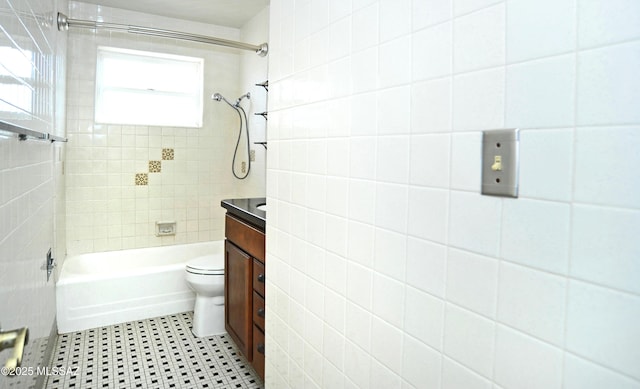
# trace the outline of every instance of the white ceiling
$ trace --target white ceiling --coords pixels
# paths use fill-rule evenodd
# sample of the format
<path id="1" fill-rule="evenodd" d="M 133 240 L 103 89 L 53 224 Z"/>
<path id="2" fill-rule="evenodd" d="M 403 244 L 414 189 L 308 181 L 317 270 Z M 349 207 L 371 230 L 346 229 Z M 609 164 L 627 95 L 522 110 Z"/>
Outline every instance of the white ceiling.
<path id="1" fill-rule="evenodd" d="M 105 6 L 182 19 L 238 28 L 242 26 L 266 6 L 269 5 L 269 0 L 80 0 L 87 3 L 97 4 Z"/>

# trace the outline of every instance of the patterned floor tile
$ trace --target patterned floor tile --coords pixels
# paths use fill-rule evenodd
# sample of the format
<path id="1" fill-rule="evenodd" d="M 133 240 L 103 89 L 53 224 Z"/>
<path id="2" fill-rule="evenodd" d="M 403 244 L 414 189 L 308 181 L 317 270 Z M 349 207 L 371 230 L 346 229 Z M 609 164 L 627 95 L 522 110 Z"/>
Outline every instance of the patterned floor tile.
<path id="1" fill-rule="evenodd" d="M 76 388 L 80 389 L 107 388 L 213 388 L 217 389 L 232 388 L 262 389 L 262 383 L 251 366 L 244 358 L 228 335 L 197 338 L 191 334 L 192 312 L 154 318 L 60 335 L 54 353 L 52 367 L 74 369 L 75 375 L 49 376 L 46 389 Z"/>

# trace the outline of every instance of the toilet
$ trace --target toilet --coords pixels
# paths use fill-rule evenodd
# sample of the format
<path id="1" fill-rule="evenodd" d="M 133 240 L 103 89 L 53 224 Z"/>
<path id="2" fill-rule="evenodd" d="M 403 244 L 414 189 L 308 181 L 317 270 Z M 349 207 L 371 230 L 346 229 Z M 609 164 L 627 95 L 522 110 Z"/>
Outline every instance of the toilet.
<path id="1" fill-rule="evenodd" d="M 185 272 L 188 285 L 196 294 L 196 298 L 193 317 L 193 323 L 192 332 L 197 337 L 206 337 L 225 333 L 224 310 L 224 256 L 219 254 L 212 254 L 199 257 L 189 261 L 186 266 Z"/>

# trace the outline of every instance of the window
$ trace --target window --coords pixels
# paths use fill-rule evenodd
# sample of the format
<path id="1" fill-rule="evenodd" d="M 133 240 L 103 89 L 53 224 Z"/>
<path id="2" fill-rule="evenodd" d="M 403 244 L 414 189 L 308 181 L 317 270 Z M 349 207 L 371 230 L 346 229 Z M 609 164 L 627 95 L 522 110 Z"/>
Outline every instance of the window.
<path id="1" fill-rule="evenodd" d="M 99 47 L 97 61 L 95 119 L 96 123 L 105 123 L 162 126 L 202 127 L 203 85 L 203 58 L 197 58 L 115 48 Z"/>
<path id="2" fill-rule="evenodd" d="M 0 50 L 0 116 L 5 119 L 9 118 L 14 119 L 26 119 L 32 114 L 33 104 L 33 96 L 35 88 L 32 84 L 35 84 L 32 73 L 33 65 L 33 53 L 27 50 L 19 50 L 15 48 L 3 46 Z"/>

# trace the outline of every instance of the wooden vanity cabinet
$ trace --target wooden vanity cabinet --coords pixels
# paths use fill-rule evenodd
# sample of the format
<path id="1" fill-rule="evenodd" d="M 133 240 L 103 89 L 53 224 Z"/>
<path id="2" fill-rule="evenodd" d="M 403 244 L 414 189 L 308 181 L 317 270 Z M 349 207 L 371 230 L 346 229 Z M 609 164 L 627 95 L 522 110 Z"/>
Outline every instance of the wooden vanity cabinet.
<path id="1" fill-rule="evenodd" d="M 225 328 L 247 359 L 251 360 L 252 342 L 252 328 L 251 324 L 252 316 L 252 312 L 251 305 L 246 302 L 252 301 L 252 258 L 228 240 L 225 243 Z"/>
<path id="2" fill-rule="evenodd" d="M 265 290 L 265 237 L 264 232 L 232 215 L 227 214 L 225 221 L 225 328 L 246 358 L 253 366 L 260 378 L 264 380 L 264 328 L 265 306 L 264 302 Z"/>

